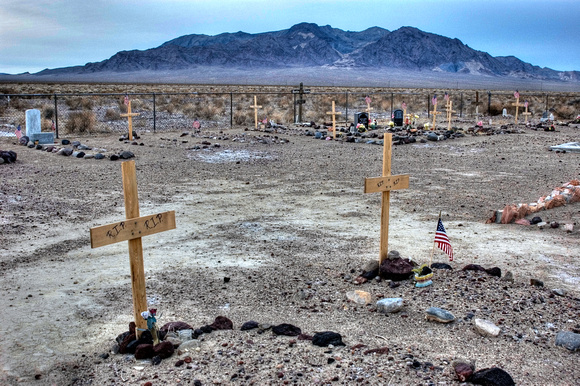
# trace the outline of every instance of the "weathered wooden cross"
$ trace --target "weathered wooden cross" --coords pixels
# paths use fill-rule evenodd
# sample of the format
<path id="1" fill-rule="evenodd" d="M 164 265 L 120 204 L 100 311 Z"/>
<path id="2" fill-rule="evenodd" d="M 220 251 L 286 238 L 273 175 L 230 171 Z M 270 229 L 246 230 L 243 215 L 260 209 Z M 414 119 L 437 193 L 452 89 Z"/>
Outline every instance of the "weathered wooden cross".
<path id="1" fill-rule="evenodd" d="M 127 106 L 127 113 L 125 114 L 120 114 L 121 117 L 127 117 L 128 119 L 128 128 L 129 132 L 128 136 L 129 140 L 133 140 L 132 118 L 134 116 L 138 116 L 141 114 L 137 113 L 132 113 L 131 108 L 131 100 L 129 100 Z"/>
<path id="2" fill-rule="evenodd" d="M 516 107 L 515 118 L 515 124 L 519 123 L 518 122 L 518 117 L 519 107 L 523 107 L 524 105 L 519 103 L 519 99 L 520 97 L 519 92 L 515 91 L 514 95 L 516 98 L 516 102 L 511 105 Z"/>
<path id="3" fill-rule="evenodd" d="M 249 107 L 254 109 L 255 123 L 255 127 L 257 130 L 258 126 L 258 109 L 263 107 L 258 105 L 257 104 L 257 98 L 254 94 L 254 105 Z"/>
<path id="4" fill-rule="evenodd" d="M 137 337 L 143 330 L 147 329 L 147 321 L 141 317 L 141 312 L 148 310 L 147 304 L 143 258 L 143 253 L 141 237 L 146 236 L 176 228 L 175 217 L 175 212 L 171 211 L 140 217 L 139 210 L 135 161 L 126 161 L 121 164 L 125 206 L 126 220 L 90 229 L 91 249 L 123 241 L 128 241 L 132 285 L 133 307 L 135 321 L 137 328 Z"/>
<path id="5" fill-rule="evenodd" d="M 437 109 L 437 104 L 434 104 L 433 109 L 434 110 L 430 112 L 433 116 L 432 130 L 435 130 L 436 126 L 436 118 L 438 114 L 441 114 L 441 112 L 438 112 Z"/>
<path id="6" fill-rule="evenodd" d="M 528 116 L 532 115 L 533 114 L 528 111 L 528 101 L 525 101 L 524 105 L 525 109 L 525 112 L 521 114 L 525 116 L 525 121 L 526 125 L 528 121 Z"/>
<path id="7" fill-rule="evenodd" d="M 391 164 L 392 136 L 391 132 L 384 134 L 383 165 L 383 176 L 374 178 L 365 178 L 365 182 L 364 193 L 369 193 L 382 192 L 381 217 L 380 245 L 379 264 L 383 262 L 387 257 L 388 251 L 388 230 L 389 220 L 390 198 L 390 190 L 397 190 L 409 188 L 409 175 L 391 175 Z"/>
<path id="8" fill-rule="evenodd" d="M 479 113 L 479 105 L 483 104 L 481 103 L 483 102 L 479 101 L 479 93 L 480 92 L 476 91 L 476 99 L 475 103 L 474 103 L 476 107 L 475 108 L 475 113 L 476 121 L 478 121 Z"/>
<path id="9" fill-rule="evenodd" d="M 405 117 L 405 124 L 409 124 L 410 113 L 409 116 L 408 118 L 406 111 L 408 110 L 406 108 L 407 106 L 405 102 L 402 102 L 403 114 L 404 119 Z"/>
<path id="10" fill-rule="evenodd" d="M 332 101 L 332 111 L 325 113 L 328 115 L 332 115 L 332 123 L 333 139 L 336 139 L 336 115 L 341 115 L 341 112 L 336 112 L 335 109 L 335 101 Z"/>
<path id="11" fill-rule="evenodd" d="M 449 99 L 447 104 L 445 105 L 446 109 L 447 118 L 448 122 L 448 130 L 451 130 L 451 125 L 452 113 L 455 113 L 456 111 L 452 109 L 452 104 L 453 104 L 451 99 Z"/>
<path id="12" fill-rule="evenodd" d="M 373 108 L 370 107 L 371 99 L 369 96 L 366 96 L 365 99 L 365 101 L 367 105 L 367 111 L 366 109 L 369 119 L 369 123 L 370 121 L 370 112 Z"/>

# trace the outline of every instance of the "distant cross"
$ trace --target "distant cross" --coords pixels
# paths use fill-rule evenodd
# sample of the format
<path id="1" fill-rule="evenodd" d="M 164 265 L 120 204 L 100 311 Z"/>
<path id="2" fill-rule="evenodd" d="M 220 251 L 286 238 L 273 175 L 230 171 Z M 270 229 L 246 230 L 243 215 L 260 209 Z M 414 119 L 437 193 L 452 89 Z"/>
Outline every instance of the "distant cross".
<path id="1" fill-rule="evenodd" d="M 388 232 L 389 220 L 390 198 L 390 190 L 409 189 L 409 175 L 391 175 L 391 161 L 392 137 L 392 133 L 384 133 L 383 165 L 383 176 L 374 178 L 365 178 L 365 182 L 364 193 L 369 193 L 382 192 L 381 217 L 380 245 L 379 264 L 383 262 L 386 258 L 388 253 Z"/>
<path id="2" fill-rule="evenodd" d="M 254 105 L 249 107 L 254 108 L 255 122 L 255 127 L 257 130 L 258 126 L 258 109 L 263 107 L 258 105 L 257 104 L 257 98 L 254 94 Z"/>
<path id="3" fill-rule="evenodd" d="M 409 123 L 410 113 L 408 118 L 407 116 L 407 112 L 406 114 L 407 109 L 406 111 L 407 106 L 405 102 L 402 102 L 402 105 L 401 105 L 403 109 L 403 115 L 406 119 L 408 121 L 404 122 L 407 124 Z"/>
<path id="4" fill-rule="evenodd" d="M 521 114 L 525 116 L 525 122 L 527 125 L 528 120 L 528 116 L 532 115 L 530 114 L 532 113 L 528 112 L 528 101 L 525 101 L 524 105 L 525 109 L 525 112 Z"/>
<path id="5" fill-rule="evenodd" d="M 520 104 L 519 101 L 520 95 L 518 91 L 517 90 L 514 94 L 514 95 L 516 98 L 516 102 L 511 105 L 516 107 L 515 118 L 515 124 L 519 123 L 518 122 L 518 117 L 519 107 L 523 107 L 525 105 Z"/>
<path id="6" fill-rule="evenodd" d="M 456 111 L 452 109 L 452 104 L 453 104 L 451 99 L 449 99 L 447 104 L 445 105 L 446 109 L 447 118 L 448 122 L 448 130 L 451 130 L 451 125 L 452 113 L 455 113 Z"/>
<path id="7" fill-rule="evenodd" d="M 294 94 L 294 98 L 295 104 L 294 108 L 295 108 L 297 103 L 299 108 L 298 111 L 298 122 L 302 122 L 302 105 L 307 101 L 303 98 L 304 94 L 308 94 L 310 93 L 310 89 L 304 89 L 302 81 L 299 86 L 299 89 L 296 89 L 292 90 L 292 94 Z M 296 94 L 300 95 L 298 100 L 296 100 Z M 296 120 L 296 110 L 294 110 L 295 118 Z"/>
<path id="8" fill-rule="evenodd" d="M 336 119 L 335 121 L 336 115 L 341 115 L 341 112 L 336 112 L 335 109 L 335 101 L 332 101 L 332 111 L 325 113 L 328 115 L 332 115 L 332 123 L 333 139 L 336 139 Z"/>
<path id="9" fill-rule="evenodd" d="M 479 101 L 479 93 L 480 92 L 476 91 L 476 99 L 475 103 L 474 103 L 476 107 L 475 109 L 475 113 L 476 121 L 478 121 L 479 113 L 479 105 L 483 104 L 481 103 L 483 102 Z"/>
<path id="10" fill-rule="evenodd" d="M 139 210 L 135 161 L 126 161 L 121 164 L 125 206 L 126 220 L 90 229 L 91 249 L 123 241 L 128 241 L 132 287 L 133 307 L 135 322 L 138 329 L 136 336 L 140 336 L 141 330 L 147 330 L 147 321 L 141 317 L 141 312 L 147 311 L 147 304 L 143 258 L 143 253 L 141 237 L 146 236 L 176 228 L 175 217 L 175 212 L 171 211 L 140 217 Z"/>
<path id="11" fill-rule="evenodd" d="M 132 120 L 133 115 L 134 116 L 138 116 L 141 114 L 137 113 L 132 113 L 131 110 L 131 100 L 128 100 L 127 107 L 127 113 L 125 114 L 120 114 L 121 117 L 127 117 L 128 119 L 128 129 L 129 134 L 128 136 L 129 140 L 133 140 Z"/>
<path id="12" fill-rule="evenodd" d="M 441 112 L 438 112 L 437 109 L 437 104 L 434 104 L 433 109 L 434 110 L 430 112 L 433 116 L 432 130 L 435 130 L 436 126 L 436 118 L 438 114 L 441 114 Z"/>
<path id="13" fill-rule="evenodd" d="M 367 111 L 366 109 L 370 122 L 370 112 L 373 108 L 370 107 L 371 99 L 369 96 L 366 96 L 365 99 L 365 101 L 367 105 Z"/>

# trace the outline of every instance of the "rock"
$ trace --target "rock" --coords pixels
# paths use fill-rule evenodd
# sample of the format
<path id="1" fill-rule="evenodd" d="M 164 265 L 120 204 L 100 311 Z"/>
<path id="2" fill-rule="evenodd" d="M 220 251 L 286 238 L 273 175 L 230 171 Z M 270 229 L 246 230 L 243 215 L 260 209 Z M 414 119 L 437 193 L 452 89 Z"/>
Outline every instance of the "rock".
<path id="1" fill-rule="evenodd" d="M 459 362 L 459 363 L 454 364 L 454 369 L 457 376 L 460 381 L 463 382 L 467 381 L 472 375 L 474 370 L 471 366 L 472 365 L 463 362 Z"/>
<path id="2" fill-rule="evenodd" d="M 154 356 L 151 361 L 152 365 L 159 365 L 161 363 L 162 359 L 160 356 Z"/>
<path id="3" fill-rule="evenodd" d="M 91 159 L 95 158 L 95 155 L 93 154 L 85 154 L 84 159 Z"/>
<path id="4" fill-rule="evenodd" d="M 558 222 L 554 221 L 550 223 L 550 227 L 553 229 L 555 229 L 559 228 L 560 224 Z"/>
<path id="5" fill-rule="evenodd" d="M 511 271 L 507 271 L 505 275 L 499 280 L 509 282 L 513 283 L 514 281 L 513 273 Z"/>
<path id="6" fill-rule="evenodd" d="M 82 158 L 84 157 L 86 153 L 81 151 L 79 152 L 73 152 L 73 157 L 78 158 Z"/>
<path id="7" fill-rule="evenodd" d="M 537 216 L 535 218 L 534 216 L 530 222 L 530 224 L 534 225 L 539 223 L 543 222 L 541 218 Z"/>
<path id="8" fill-rule="evenodd" d="M 540 229 L 543 229 L 547 227 L 548 225 L 548 223 L 546 222 L 539 222 L 541 223 L 537 223 L 537 227 Z"/>
<path id="9" fill-rule="evenodd" d="M 160 328 L 160 331 L 177 331 L 184 330 L 188 329 L 193 330 L 193 327 L 188 324 L 184 322 L 178 321 L 174 322 L 171 322 L 167 323 Z"/>
<path id="10" fill-rule="evenodd" d="M 378 312 L 386 314 L 399 312 L 404 306 L 404 302 L 402 298 L 387 298 L 379 300 L 376 304 Z"/>
<path id="11" fill-rule="evenodd" d="M 233 328 L 233 322 L 229 319 L 223 316 L 219 316 L 215 318 L 214 322 L 210 325 L 213 329 L 218 330 L 232 330 Z"/>
<path id="12" fill-rule="evenodd" d="M 111 156 L 109 157 L 111 161 L 115 161 L 119 159 L 119 156 L 115 154 L 111 154 L 113 155 L 109 155 Z"/>
<path id="13" fill-rule="evenodd" d="M 493 268 L 485 269 L 485 272 L 492 276 L 498 277 L 501 278 L 501 269 L 498 267 L 491 267 Z"/>
<path id="14" fill-rule="evenodd" d="M 62 145 L 68 145 L 72 143 L 67 139 L 63 139 L 61 142 Z"/>
<path id="15" fill-rule="evenodd" d="M 159 356 L 161 359 L 165 359 L 170 357 L 174 352 L 174 347 L 172 343 L 168 342 L 161 342 L 153 347 L 155 356 Z"/>
<path id="16" fill-rule="evenodd" d="M 92 148 L 88 146 L 82 144 L 77 147 L 79 151 L 80 150 L 92 150 Z"/>
<path id="17" fill-rule="evenodd" d="M 354 302 L 358 304 L 365 305 L 370 303 L 371 301 L 371 297 L 370 293 L 364 291 L 356 290 L 354 291 L 350 291 L 346 293 L 346 296 L 349 300 Z"/>
<path id="18" fill-rule="evenodd" d="M 485 271 L 485 267 L 484 269 L 482 266 L 475 264 L 469 264 L 462 268 L 463 271 L 467 271 L 471 270 L 476 271 Z"/>
<path id="19" fill-rule="evenodd" d="M 569 331 L 562 331 L 557 334 L 555 342 L 556 346 L 560 346 L 565 348 L 571 351 L 576 351 L 580 350 L 580 334 Z"/>
<path id="20" fill-rule="evenodd" d="M 195 349 L 200 347 L 201 346 L 201 342 L 200 341 L 196 339 L 191 339 L 193 340 L 188 340 L 184 342 L 182 342 L 179 346 L 179 350 L 186 351 L 184 350 L 190 351 L 195 350 Z"/>
<path id="21" fill-rule="evenodd" d="M 28 136 L 22 136 L 19 140 L 19 144 L 22 145 L 27 145 L 30 140 Z"/>
<path id="22" fill-rule="evenodd" d="M 574 225 L 575 224 L 564 224 L 564 230 L 569 233 L 573 231 Z"/>
<path id="23" fill-rule="evenodd" d="M 124 151 L 120 153 L 119 156 L 122 159 L 129 159 L 135 157 L 134 153 L 133 153 L 129 151 Z"/>
<path id="24" fill-rule="evenodd" d="M 431 266 L 432 269 L 445 269 L 450 270 L 454 269 L 448 264 L 444 263 L 432 263 Z"/>
<path id="25" fill-rule="evenodd" d="M 362 272 L 361 277 L 368 280 L 372 279 L 377 276 L 378 276 L 379 272 L 379 263 L 377 259 L 372 259 L 367 262 L 367 263 L 363 269 L 363 274 Z"/>
<path id="26" fill-rule="evenodd" d="M 442 323 L 449 323 L 455 321 L 455 316 L 450 312 L 446 310 L 439 308 L 435 307 L 431 307 L 426 310 L 425 320 L 430 321 L 434 321 Z"/>
<path id="27" fill-rule="evenodd" d="M 427 140 L 432 141 L 438 141 L 439 138 L 437 134 L 436 133 L 430 132 L 427 136 Z"/>
<path id="28" fill-rule="evenodd" d="M 30 148 L 35 148 L 36 144 L 35 146 L 34 142 L 30 141 L 29 143 L 28 141 L 27 147 Z"/>
<path id="29" fill-rule="evenodd" d="M 105 157 L 102 153 L 98 153 L 96 154 L 95 154 L 94 158 L 97 159 L 104 159 Z"/>
<path id="30" fill-rule="evenodd" d="M 490 321 L 485 320 L 481 319 L 474 319 L 474 325 L 475 329 L 480 335 L 485 336 L 497 337 L 500 334 L 501 330 L 500 328 Z"/>
<path id="31" fill-rule="evenodd" d="M 35 146 L 35 149 L 38 150 L 43 150 L 43 145 L 38 144 L 38 145 Z"/>
<path id="32" fill-rule="evenodd" d="M 152 344 L 141 344 L 136 347 L 135 352 L 135 359 L 147 359 L 152 358 L 155 354 Z"/>
<path id="33" fill-rule="evenodd" d="M 567 292 L 567 291 L 563 289 L 553 289 L 552 292 L 553 293 L 556 295 L 561 296 L 565 296 Z"/>
<path id="34" fill-rule="evenodd" d="M 184 360 L 179 360 L 173 365 L 176 367 L 180 367 L 185 363 Z"/>
<path id="35" fill-rule="evenodd" d="M 73 148 L 76 148 L 81 145 L 80 141 L 74 141 L 70 143 Z"/>
<path id="36" fill-rule="evenodd" d="M 530 280 L 530 285 L 532 285 L 538 287 L 544 287 L 544 283 L 540 280 L 532 278 Z"/>
<path id="37" fill-rule="evenodd" d="M 201 326 L 199 330 L 203 333 L 204 333 L 208 334 L 213 332 L 214 330 L 214 328 L 210 325 Z"/>
<path id="38" fill-rule="evenodd" d="M 480 384 L 486 386 L 516 386 L 512 378 L 508 373 L 501 369 L 496 367 L 491 367 L 493 368 L 484 369 L 476 371 L 471 377 L 470 382 L 476 384 Z"/>
<path id="39" fill-rule="evenodd" d="M 255 329 L 259 327 L 259 326 L 258 322 L 252 320 L 246 322 L 241 326 L 241 330 L 244 331 Z"/>
<path id="40" fill-rule="evenodd" d="M 388 354 L 389 352 L 389 348 L 386 346 L 383 347 L 374 349 L 370 349 L 363 352 L 364 355 L 368 355 L 373 354 L 381 355 Z"/>
<path id="41" fill-rule="evenodd" d="M 345 344 L 343 343 L 341 335 L 338 333 L 330 331 L 326 331 L 322 332 L 315 333 L 312 339 L 312 343 L 317 346 L 324 347 L 328 347 L 328 345 L 339 346 L 345 346 Z"/>
<path id="42" fill-rule="evenodd" d="M 298 327 L 289 324 L 284 323 L 279 325 L 271 327 L 274 334 L 278 335 L 293 336 L 297 336 L 301 334 L 301 329 Z"/>
<path id="43" fill-rule="evenodd" d="M 388 252 L 387 257 L 389 260 L 393 260 L 401 258 L 401 257 L 399 252 L 395 250 L 392 250 Z"/>
<path id="44" fill-rule="evenodd" d="M 73 149 L 71 148 L 61 148 L 56 154 L 65 156 L 69 156 L 72 155 L 73 151 Z"/>
<path id="45" fill-rule="evenodd" d="M 408 259 L 397 258 L 395 259 L 385 259 L 380 266 L 379 274 L 382 278 L 387 279 L 398 281 L 405 280 L 413 275 L 412 269 L 414 268 L 412 264 Z"/>

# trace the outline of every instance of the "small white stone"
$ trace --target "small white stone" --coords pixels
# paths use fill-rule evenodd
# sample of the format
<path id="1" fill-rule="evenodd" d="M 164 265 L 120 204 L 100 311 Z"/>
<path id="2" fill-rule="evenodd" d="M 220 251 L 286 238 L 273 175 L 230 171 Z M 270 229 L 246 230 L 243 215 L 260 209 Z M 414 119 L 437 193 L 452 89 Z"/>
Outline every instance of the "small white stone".
<path id="1" fill-rule="evenodd" d="M 474 321 L 474 325 L 475 329 L 480 335 L 484 336 L 488 336 L 497 337 L 500 333 L 501 329 L 493 323 L 489 321 L 481 319 L 475 319 Z"/>

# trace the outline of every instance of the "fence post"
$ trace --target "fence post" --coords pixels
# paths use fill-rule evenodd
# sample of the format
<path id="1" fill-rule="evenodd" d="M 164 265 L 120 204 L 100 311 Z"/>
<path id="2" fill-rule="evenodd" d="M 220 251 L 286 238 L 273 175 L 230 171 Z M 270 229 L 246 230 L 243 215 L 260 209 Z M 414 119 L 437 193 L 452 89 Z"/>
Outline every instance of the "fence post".
<path id="1" fill-rule="evenodd" d="M 156 128 L 156 95 L 157 94 L 153 93 L 153 130 L 155 134 Z"/>
<path id="2" fill-rule="evenodd" d="M 233 127 L 233 92 L 230 92 L 230 129 L 234 128 Z"/>
<path id="3" fill-rule="evenodd" d="M 463 106 L 464 108 L 463 103 L 464 105 L 463 100 L 463 91 L 461 94 L 460 109 L 460 116 L 462 119 L 463 110 Z"/>
<path id="4" fill-rule="evenodd" d="M 394 94 L 395 93 L 391 92 L 391 107 L 390 116 L 392 120 L 393 117 L 394 100 Z M 390 86 L 390 81 L 389 84 Z"/>
<path id="5" fill-rule="evenodd" d="M 345 125 L 348 126 L 348 109 L 349 105 L 348 100 L 348 91 L 345 92 L 346 102 L 346 106 L 345 121 Z"/>
<path id="6" fill-rule="evenodd" d="M 57 95 L 55 92 L 54 97 L 55 115 L 55 131 L 56 139 L 60 138 L 59 137 L 58 132 L 58 110 L 57 99 Z"/>
<path id="7" fill-rule="evenodd" d="M 488 116 L 491 116 L 491 91 L 488 91 Z"/>
<path id="8" fill-rule="evenodd" d="M 430 94 L 428 94 L 427 97 L 427 118 L 430 118 Z"/>

